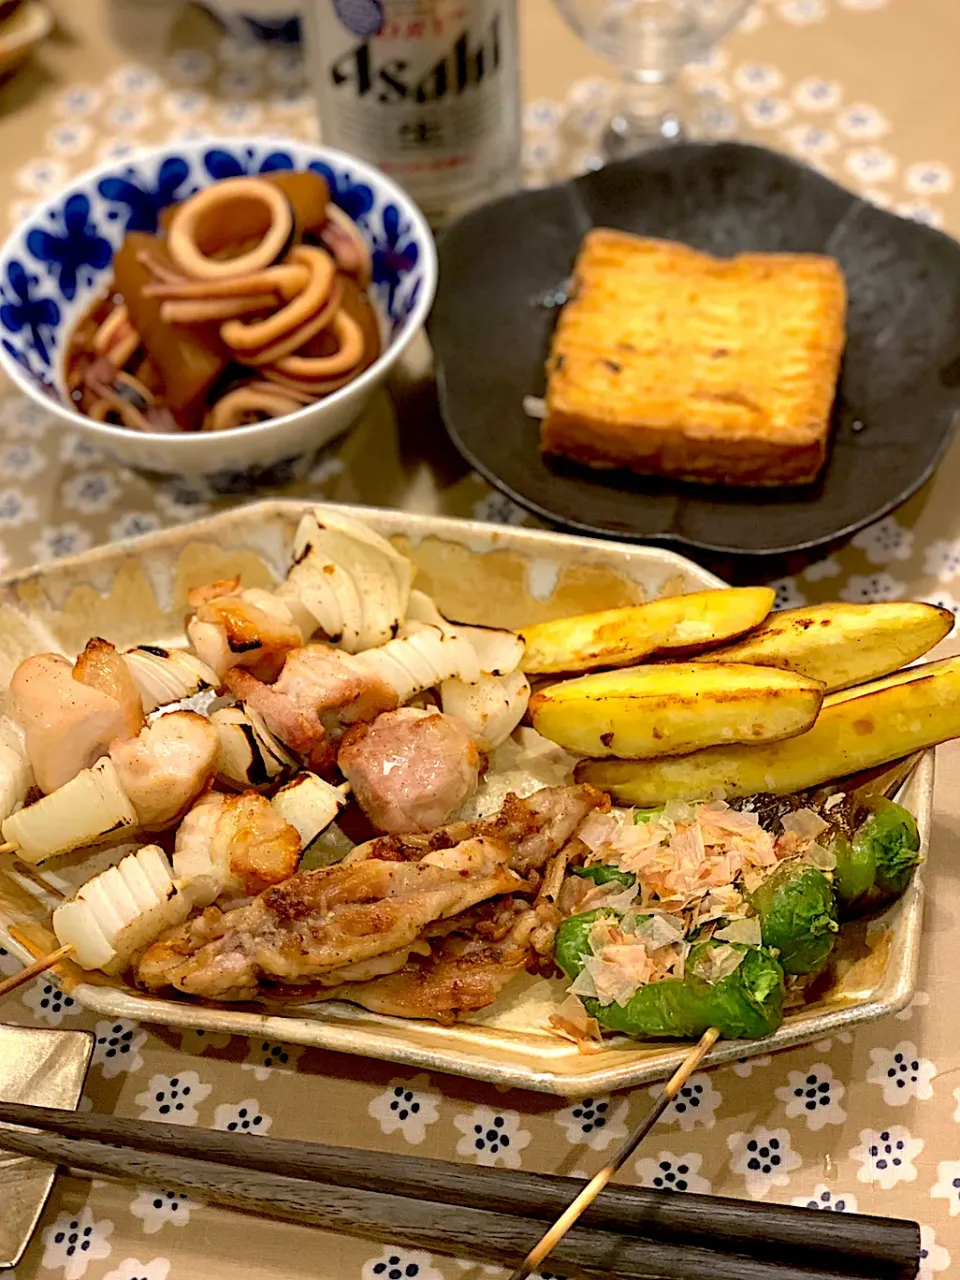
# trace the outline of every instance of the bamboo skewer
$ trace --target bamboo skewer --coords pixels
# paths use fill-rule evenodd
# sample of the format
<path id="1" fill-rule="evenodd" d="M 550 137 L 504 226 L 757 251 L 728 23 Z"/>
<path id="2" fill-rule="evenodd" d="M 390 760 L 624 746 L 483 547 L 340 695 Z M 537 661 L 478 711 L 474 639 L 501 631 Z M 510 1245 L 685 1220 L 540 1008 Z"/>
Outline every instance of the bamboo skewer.
<path id="1" fill-rule="evenodd" d="M 60 961 L 69 957 L 74 952 L 73 944 L 67 944 L 26 966 L 18 972 L 0 982 L 0 998 L 9 994 L 57 965 Z"/>
<path id="2" fill-rule="evenodd" d="M 671 1102 L 715 1043 L 721 1032 L 711 1026 L 703 1035 L 671 1077 L 642 1121 L 616 1152 L 612 1158 L 588 1183 L 512 1274 L 509 1280 L 525 1280 L 554 1249 L 634 1152 L 663 1114 Z"/>

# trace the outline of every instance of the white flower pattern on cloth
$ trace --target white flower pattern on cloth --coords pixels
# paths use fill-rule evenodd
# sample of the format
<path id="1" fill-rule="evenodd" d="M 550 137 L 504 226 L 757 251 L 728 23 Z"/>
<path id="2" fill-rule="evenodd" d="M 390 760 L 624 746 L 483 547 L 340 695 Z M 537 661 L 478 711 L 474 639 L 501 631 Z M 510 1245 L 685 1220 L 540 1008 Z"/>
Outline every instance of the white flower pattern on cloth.
<path id="1" fill-rule="evenodd" d="M 104 455 L 91 444 L 87 438 L 72 432 L 66 432 L 61 439 L 58 455 L 60 461 L 74 468 L 80 468 L 91 465 L 102 464 L 105 460 Z"/>
<path id="2" fill-rule="evenodd" d="M 605 1095 L 586 1097 L 576 1100 L 569 1106 L 555 1115 L 555 1123 L 563 1129 L 570 1144 L 584 1144 L 592 1150 L 601 1151 L 606 1150 L 612 1142 L 621 1140 L 628 1133 L 625 1121 L 628 1110 L 627 1099 L 616 1099 Z"/>
<path id="3" fill-rule="evenodd" d="M 816 77 L 806 77 L 797 83 L 793 92 L 793 99 L 796 105 L 807 112 L 829 112 L 838 108 L 842 99 L 842 88 L 839 82 Z"/>
<path id="4" fill-rule="evenodd" d="M 894 1015 L 897 1020 L 904 1021 L 910 1021 L 917 1010 L 930 1005 L 930 996 L 928 992 L 918 989 L 905 1007 Z"/>
<path id="5" fill-rule="evenodd" d="M 824 21 L 828 14 L 826 0 L 783 0 L 776 8 L 780 17 L 794 25 L 805 26 Z"/>
<path id="6" fill-rule="evenodd" d="M 473 505 L 473 516 L 477 519 L 514 526 L 523 525 L 528 520 L 527 512 L 510 498 L 497 492 L 492 492 Z"/>
<path id="7" fill-rule="evenodd" d="M 932 1280 L 933 1275 L 947 1270 L 951 1262 L 951 1256 L 947 1249 L 938 1243 L 933 1228 L 925 1224 L 920 1225 L 920 1266 L 918 1274 L 918 1280 Z"/>
<path id="8" fill-rule="evenodd" d="M 737 67 L 733 76 L 733 82 L 742 92 L 753 95 L 763 96 L 771 93 L 782 87 L 784 79 L 778 68 L 770 64 L 744 63 Z"/>
<path id="9" fill-rule="evenodd" d="M 945 194 L 952 190 L 954 184 L 952 171 L 942 162 L 921 162 L 909 165 L 904 174 L 904 185 L 908 191 L 918 195 Z"/>
<path id="10" fill-rule="evenodd" d="M 773 1059 L 771 1055 L 758 1055 L 756 1056 L 739 1058 L 730 1064 L 733 1071 L 739 1078 L 749 1078 L 755 1069 L 768 1066 L 772 1063 Z"/>
<path id="11" fill-rule="evenodd" d="M 21 997 L 23 1004 L 30 1008 L 38 1019 L 52 1026 L 59 1026 L 64 1019 L 78 1016 L 82 1011 L 73 997 L 63 992 L 56 983 L 45 977 L 41 977 L 27 987 Z"/>
<path id="12" fill-rule="evenodd" d="M 82 514 L 91 515 L 106 512 L 114 505 L 121 493 L 121 487 L 113 471 L 90 471 L 71 477 L 62 484 L 60 490 L 60 499 L 64 507 Z"/>
<path id="13" fill-rule="evenodd" d="M 757 128 L 772 128 L 780 126 L 792 117 L 793 109 L 788 99 L 769 97 L 761 97 L 745 100 L 742 106 L 743 114 L 748 123 Z"/>
<path id="14" fill-rule="evenodd" d="M 79 553 L 88 549 L 92 544 L 93 539 L 90 531 L 74 522 L 70 522 L 60 525 L 53 525 L 45 527 L 40 537 L 31 543 L 33 554 L 39 563 Z"/>
<path id="15" fill-rule="evenodd" d="M 930 1192 L 932 1198 L 938 1198 L 947 1200 L 951 1218 L 960 1212 L 960 1160 L 939 1162 L 937 1166 L 937 1179 Z"/>
<path id="16" fill-rule="evenodd" d="M 832 130 L 819 126 L 808 124 L 799 124 L 785 131 L 784 137 L 795 152 L 802 156 L 822 158 L 835 152 L 840 147 L 840 140 Z"/>
<path id="17" fill-rule="evenodd" d="M 727 1146 L 731 1153 L 730 1169 L 743 1176 L 748 1194 L 755 1199 L 763 1198 L 776 1186 L 785 1186 L 789 1184 L 791 1172 L 800 1167 L 802 1162 L 800 1156 L 793 1150 L 789 1131 L 781 1128 L 772 1130 L 759 1125 L 749 1132 L 735 1132 L 727 1137 Z"/>
<path id="18" fill-rule="evenodd" d="M 663 1114 L 660 1125 L 677 1124 L 682 1131 L 689 1131 L 699 1126 L 710 1128 L 716 1123 L 715 1114 L 723 1096 L 714 1086 L 712 1078 L 708 1073 L 696 1073 L 684 1084 Z M 657 1097 L 662 1089 L 660 1085 L 649 1087 L 650 1097 Z"/>
<path id="19" fill-rule="evenodd" d="M 8 488 L 0 492 L 0 527 L 17 528 L 26 522 L 36 520 L 38 511 L 36 499 L 32 496 L 25 494 L 18 489 Z"/>
<path id="20" fill-rule="evenodd" d="M 857 1213 L 857 1200 L 852 1194 L 845 1192 L 836 1193 L 824 1184 L 818 1184 L 809 1195 L 794 1197 L 792 1201 L 792 1206 L 824 1211 Z"/>
<path id="21" fill-rule="evenodd" d="M 161 525 L 159 518 L 154 513 L 133 511 L 127 513 L 109 525 L 108 530 L 111 541 L 123 541 L 141 536 L 159 529 Z"/>
<path id="22" fill-rule="evenodd" d="M 147 1040 L 147 1033 L 141 1029 L 138 1023 L 122 1019 L 98 1021 L 95 1028 L 95 1045 L 91 1064 L 99 1067 L 104 1078 L 110 1079 L 124 1072 L 136 1072 L 142 1067 L 143 1061 L 140 1050 Z"/>
<path id="23" fill-rule="evenodd" d="M 896 157 L 884 148 L 874 146 L 851 149 L 846 153 L 845 168 L 851 176 L 865 183 L 889 181 L 896 176 L 898 165 Z"/>
<path id="24" fill-rule="evenodd" d="M 296 1069 L 296 1065 L 303 1051 L 303 1046 L 285 1045 L 250 1037 L 245 1063 L 241 1064 L 241 1069 L 251 1071 L 258 1082 L 266 1081 L 277 1070 Z"/>
<path id="25" fill-rule="evenodd" d="M 892 577 L 889 573 L 885 571 L 863 576 L 851 574 L 846 585 L 838 591 L 839 598 L 852 602 L 865 602 L 902 599 L 907 591 L 905 583 Z"/>
<path id="26" fill-rule="evenodd" d="M 793 577 L 784 577 L 770 582 L 766 584 L 775 591 L 775 597 L 772 607 L 774 611 L 799 607 L 807 603 L 807 597 L 802 593 Z"/>
<path id="27" fill-rule="evenodd" d="M 33 444 L 26 441 L 4 445 L 0 450 L 0 475 L 13 477 L 22 481 L 29 481 L 41 473 L 47 466 L 46 456 Z"/>
<path id="28" fill-rule="evenodd" d="M 521 1114 L 510 1109 L 495 1110 L 485 1105 L 478 1105 L 471 1110 L 454 1117 L 453 1122 L 462 1135 L 456 1145 L 456 1153 L 464 1157 L 470 1156 L 479 1164 L 486 1166 L 502 1165 L 509 1168 L 521 1167 L 521 1152 L 531 1141 L 531 1132 L 523 1127 Z"/>
<path id="29" fill-rule="evenodd" d="M 700 1153 L 692 1152 L 677 1154 L 667 1151 L 660 1151 L 656 1157 L 644 1157 L 637 1160 L 634 1166 L 641 1185 L 652 1189 L 709 1194 L 711 1190 L 711 1182 L 699 1173 L 703 1158 Z"/>
<path id="30" fill-rule="evenodd" d="M 181 1033 L 180 1049 L 183 1054 L 201 1055 L 209 1050 L 226 1048 L 231 1042 L 232 1038 L 230 1034 L 208 1030 L 203 1028 L 186 1028 Z"/>
<path id="31" fill-rule="evenodd" d="M 185 1226 L 190 1218 L 192 1206 L 191 1199 L 185 1192 L 151 1187 L 147 1187 L 140 1190 L 130 1203 L 130 1213 L 141 1220 L 144 1234 L 156 1234 L 166 1225 Z"/>
<path id="32" fill-rule="evenodd" d="M 817 582 L 839 576 L 842 571 L 841 566 L 832 555 L 820 560 L 813 562 L 804 569 L 803 576 L 810 582 Z"/>
<path id="33" fill-rule="evenodd" d="M 188 1070 L 179 1072 L 171 1076 L 156 1074 L 151 1077 L 146 1090 L 137 1095 L 135 1102 L 141 1108 L 140 1119 L 176 1123 L 190 1126 L 198 1124 L 197 1106 L 211 1094 L 212 1086 L 202 1081 L 195 1071 Z"/>
<path id="34" fill-rule="evenodd" d="M 841 1105 L 846 1089 L 843 1083 L 835 1078 L 830 1066 L 822 1062 L 816 1062 L 805 1070 L 789 1072 L 789 1084 L 775 1090 L 776 1096 L 784 1103 L 788 1119 L 803 1118 L 809 1130 L 818 1131 L 825 1126 L 842 1124 L 846 1118 L 846 1112 Z"/>
<path id="35" fill-rule="evenodd" d="M 859 1145 L 850 1150 L 850 1157 L 859 1162 L 861 1166 L 857 1173 L 858 1180 L 865 1183 L 876 1183 L 884 1190 L 888 1190 L 901 1182 L 914 1182 L 918 1175 L 913 1162 L 923 1149 L 923 1139 L 913 1138 L 905 1126 L 891 1126 L 883 1131 L 861 1130 Z"/>
<path id="36" fill-rule="evenodd" d="M 849 106 L 840 112 L 836 119 L 838 129 L 847 137 L 863 141 L 875 141 L 889 133 L 890 123 L 880 110 L 869 104 L 857 103 Z"/>
<path id="37" fill-rule="evenodd" d="M 369 1259 L 363 1264 L 360 1274 L 362 1280 L 444 1280 L 442 1273 L 434 1267 L 432 1255 L 423 1251 L 386 1246 L 379 1255 Z"/>
<path id="38" fill-rule="evenodd" d="M 867 559 L 870 564 L 884 564 L 896 560 L 906 560 L 910 558 L 912 551 L 914 536 L 913 532 L 899 524 L 893 516 L 888 516 L 875 523 L 859 531 L 852 539 L 852 544 L 863 550 Z"/>
<path id="39" fill-rule="evenodd" d="M 933 575 L 942 583 L 947 584 L 955 577 L 960 576 L 960 538 L 952 540 L 936 540 L 927 545 L 924 553 L 923 570 L 924 574 Z"/>
<path id="40" fill-rule="evenodd" d="M 249 1098 L 235 1104 L 221 1104 L 215 1110 L 213 1128 L 234 1132 L 266 1134 L 272 1125 L 272 1117 L 261 1110 L 259 1102 L 255 1099 Z"/>
<path id="41" fill-rule="evenodd" d="M 40 1264 L 43 1269 L 63 1272 L 63 1280 L 81 1280 L 92 1261 L 108 1257 L 111 1252 L 109 1239 L 114 1229 L 113 1221 L 95 1218 L 87 1206 L 75 1213 L 61 1212 L 53 1223 L 42 1232 L 44 1250 Z"/>
<path id="42" fill-rule="evenodd" d="M 870 1049 L 871 1064 L 866 1075 L 866 1082 L 882 1086 L 884 1103 L 893 1107 L 903 1106 L 914 1100 L 927 1100 L 933 1096 L 932 1082 L 937 1073 L 935 1063 L 922 1057 L 913 1042 L 900 1042 L 891 1049 L 881 1047 Z"/>
<path id="43" fill-rule="evenodd" d="M 161 1257 L 155 1258 L 148 1262 L 144 1262 L 134 1256 L 125 1259 L 113 1270 L 106 1275 L 102 1280 L 167 1280 L 171 1264 L 168 1259 Z"/>
<path id="44" fill-rule="evenodd" d="M 386 1089 L 372 1098 L 368 1106 L 368 1114 L 378 1122 L 383 1133 L 388 1135 L 398 1131 L 410 1145 L 418 1145 L 424 1141 L 427 1128 L 436 1122 L 439 1116 L 439 1106 L 442 1095 L 429 1087 L 431 1083 L 429 1075 L 422 1073 L 409 1079 L 393 1078 L 389 1081 Z"/>

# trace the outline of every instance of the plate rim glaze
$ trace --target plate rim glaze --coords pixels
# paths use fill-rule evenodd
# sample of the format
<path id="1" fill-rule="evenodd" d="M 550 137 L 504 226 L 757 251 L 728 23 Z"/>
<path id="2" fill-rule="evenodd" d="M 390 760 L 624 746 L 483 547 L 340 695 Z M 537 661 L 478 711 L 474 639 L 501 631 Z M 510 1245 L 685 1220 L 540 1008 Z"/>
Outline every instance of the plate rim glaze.
<path id="1" fill-rule="evenodd" d="M 572 1097 L 632 1087 L 665 1078 L 676 1069 L 689 1047 L 687 1043 L 648 1045 L 619 1038 L 598 1054 L 584 1055 L 562 1040 L 469 1022 L 451 1025 L 387 1018 L 337 1001 L 306 1017 L 239 1008 L 213 1008 L 181 999 L 156 997 L 77 977 L 73 970 L 66 984 L 77 1002 L 101 1016 L 265 1038 L 374 1058 L 431 1071 L 465 1076 L 500 1085 Z M 455 544 L 476 555 L 517 551 L 527 563 L 528 579 L 549 582 L 551 564 L 607 567 L 652 589 L 680 581 L 685 591 L 727 585 L 691 560 L 664 548 L 597 540 L 564 533 L 368 507 L 340 507 L 387 536 L 405 536 L 413 554 L 427 538 Z M 281 547 L 279 528 L 292 526 L 298 514 L 324 504 L 303 500 L 279 499 L 240 506 L 212 516 L 24 570 L 0 579 L 0 600 L 29 614 L 41 597 L 61 600 L 82 586 L 102 593 L 132 559 L 155 576 L 157 552 L 213 542 L 237 552 L 255 546 L 265 562 Z M 707 1066 L 812 1041 L 905 1007 L 914 993 L 921 932 L 923 877 L 918 873 L 905 895 L 891 909 L 890 941 L 883 982 L 876 985 L 869 1000 L 792 1015 L 772 1037 L 754 1042 L 720 1042 L 705 1060 Z M 933 752 L 926 753 L 911 781 L 913 801 L 925 849 L 930 831 L 934 767 Z M 0 920 L 0 942 L 27 962 L 33 954 L 8 932 L 9 921 Z M 564 1057 L 567 1068 L 552 1066 Z"/>
<path id="2" fill-rule="evenodd" d="M 870 513 L 840 523 L 829 533 L 772 544 L 745 547 L 669 530 L 635 532 L 578 519 L 575 514 L 563 515 L 502 477 L 496 468 L 467 441 L 452 409 L 447 370 L 452 362 L 442 354 L 437 315 L 444 293 L 444 251 L 450 237 L 467 222 L 480 221 L 489 208 L 529 202 L 531 197 L 557 194 L 589 185 L 596 173 L 595 169 L 546 186 L 513 192 L 468 212 L 444 229 L 437 239 L 439 278 L 437 294 L 426 326 L 434 352 L 437 387 L 442 420 L 454 445 L 468 463 L 495 489 L 554 528 L 627 543 L 654 545 L 717 556 L 772 557 L 810 551 L 849 539 L 852 535 L 901 507 L 931 479 L 960 430 L 960 396 L 954 407 L 950 423 L 943 429 L 929 460 L 897 494 L 877 505 Z M 851 200 L 850 208 L 868 208 L 885 219 L 908 226 L 918 236 L 947 243 L 958 255 L 958 280 L 960 276 L 960 240 L 937 228 L 881 208 L 828 175 L 794 157 L 762 145 L 734 140 L 684 141 L 653 148 L 637 156 L 605 165 L 606 170 L 629 172 L 634 165 L 681 153 L 714 154 L 726 150 L 775 162 L 786 171 L 804 174 Z M 737 487 L 689 485 L 678 492 L 709 504 L 712 488 L 722 494 L 751 492 Z M 663 481 L 670 486 L 684 484 L 669 478 L 636 476 L 627 469 L 594 470 L 594 477 L 621 474 L 629 480 Z M 575 479 L 587 485 L 592 481 L 591 468 L 570 462 L 571 469 L 577 468 Z M 764 505 L 757 503 L 757 523 L 766 525 Z M 625 500 L 644 501 L 643 494 L 632 495 L 623 490 Z"/>

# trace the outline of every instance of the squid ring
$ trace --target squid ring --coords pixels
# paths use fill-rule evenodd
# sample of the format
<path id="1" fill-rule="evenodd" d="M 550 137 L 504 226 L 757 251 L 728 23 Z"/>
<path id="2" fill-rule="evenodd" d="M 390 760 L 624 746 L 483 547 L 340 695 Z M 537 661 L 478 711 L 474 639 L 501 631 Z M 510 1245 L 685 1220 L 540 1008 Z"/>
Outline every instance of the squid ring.
<path id="1" fill-rule="evenodd" d="M 175 264 L 186 274 L 196 279 L 217 280 L 240 276 L 261 270 L 273 264 L 287 248 L 294 228 L 293 212 L 288 201 L 279 188 L 255 178 L 239 177 L 219 182 L 201 191 L 178 207 L 170 222 L 168 233 L 168 251 Z M 227 260 L 214 260 L 202 252 L 197 243 L 196 234 L 201 219 L 215 213 L 225 214 L 236 198 L 255 200 L 265 206 L 270 216 L 270 224 L 259 244 L 248 252 Z"/>
<path id="2" fill-rule="evenodd" d="M 104 354 L 119 339 L 129 320 L 129 314 L 125 303 L 114 307 L 95 332 L 91 342 L 93 350 L 98 354 Z"/>
<path id="3" fill-rule="evenodd" d="M 256 311 L 261 311 L 276 304 L 276 294 L 271 293 L 261 294 L 253 293 L 231 297 L 164 301 L 160 308 L 160 317 L 163 322 L 174 324 L 196 324 L 229 319 Z"/>
<path id="4" fill-rule="evenodd" d="M 365 347 L 364 334 L 359 324 L 344 311 L 340 309 L 334 318 L 331 326 L 339 344 L 339 350 L 334 355 L 318 357 L 288 356 L 275 362 L 275 366 L 279 373 L 295 378 L 310 379 L 322 379 L 334 377 L 352 370 L 362 359 Z"/>
<path id="5" fill-rule="evenodd" d="M 309 270 L 304 266 L 284 263 L 253 272 L 248 275 L 220 280 L 187 280 L 181 277 L 144 286 L 143 293 L 147 296 L 177 301 L 225 298 L 262 292 L 279 295 L 285 301 L 293 299 L 307 286 L 310 278 Z"/>
<path id="6" fill-rule="evenodd" d="M 221 326 L 220 336 L 224 344 L 239 352 L 253 351 L 277 342 L 309 321 L 323 306 L 328 297 L 335 278 L 336 268 L 333 258 L 321 249 L 303 246 L 293 250 L 292 258 L 309 269 L 310 275 L 306 288 L 296 297 L 273 315 L 261 321 L 247 322 L 235 319 Z"/>
<path id="7" fill-rule="evenodd" d="M 251 412 L 262 412 L 272 417 L 279 417 L 298 410 L 303 406 L 284 394 L 279 388 L 266 391 L 244 386 L 236 389 L 221 398 L 208 414 L 203 426 L 204 431 L 217 431 L 241 426 L 244 415 Z"/>
<path id="8" fill-rule="evenodd" d="M 334 286 L 322 308 L 317 313 L 298 328 L 269 346 L 258 351 L 243 352 L 243 363 L 253 366 L 272 364 L 296 351 L 317 333 L 331 324 L 341 305 L 342 299 L 342 287 L 335 281 Z"/>

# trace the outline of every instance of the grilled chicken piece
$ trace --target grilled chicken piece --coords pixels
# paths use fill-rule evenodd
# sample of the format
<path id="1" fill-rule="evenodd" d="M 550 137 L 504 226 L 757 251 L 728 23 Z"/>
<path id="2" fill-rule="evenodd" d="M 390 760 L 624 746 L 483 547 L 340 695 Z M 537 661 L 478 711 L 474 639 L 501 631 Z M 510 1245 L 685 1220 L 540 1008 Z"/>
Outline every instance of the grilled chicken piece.
<path id="1" fill-rule="evenodd" d="M 498 840 L 477 838 L 450 849 L 429 854 L 414 864 L 375 861 L 299 873 L 283 883 L 265 891 L 252 904 L 223 913 L 214 909 L 161 937 L 142 957 L 138 970 L 140 981 L 150 989 L 169 985 L 194 995 L 223 1000 L 249 999 L 267 992 L 260 983 L 314 982 L 325 973 L 411 946 L 429 923 L 458 913 L 495 895 L 510 893 L 521 885 L 507 865 L 510 849 Z"/>
<path id="2" fill-rule="evenodd" d="M 324 741 L 335 742 L 341 736 L 344 726 L 360 721 L 373 720 L 379 713 L 397 707 L 397 696 L 389 686 L 350 655 L 326 645 L 315 644 L 297 648 L 288 653 L 281 672 L 274 685 L 264 684 L 246 671 L 235 669 L 227 673 L 226 682 L 234 695 L 261 713 L 269 729 L 286 745 L 307 756 Z"/>
<path id="3" fill-rule="evenodd" d="M 477 748 L 460 722 L 439 712 L 407 707 L 381 714 L 371 725 L 357 724 L 348 729 L 341 742 L 337 762 L 364 813 L 381 832 L 427 832 L 439 826 L 477 790 L 480 757 Z"/>
<path id="4" fill-rule="evenodd" d="M 114 682 L 101 655 L 84 656 L 78 661 L 79 677 L 68 659 L 56 654 L 37 654 L 26 659 L 15 669 L 9 686 L 11 715 L 25 731 L 26 747 L 38 786 L 47 794 L 65 784 L 104 755 L 113 740 L 137 734 L 142 724 L 142 707 L 136 689 L 122 659 L 117 659 L 135 696 L 135 703 L 119 674 Z M 103 690 L 110 687 L 121 697 Z"/>
<path id="5" fill-rule="evenodd" d="M 537 926 L 537 918 L 532 910 L 512 904 L 500 913 L 501 926 L 466 933 L 452 933 L 437 944 L 429 957 L 414 959 L 393 973 L 366 981 L 348 981 L 323 993 L 322 998 L 347 1000 L 375 1012 L 405 1017 L 450 1021 L 457 1015 L 482 1009 L 495 1001 L 504 987 L 525 968 L 532 959 L 531 936 Z"/>
<path id="6" fill-rule="evenodd" d="M 176 711 L 157 717 L 134 738 L 114 741 L 108 752 L 116 768 L 122 787 L 133 804 L 142 828 L 155 830 L 171 825 L 206 788 L 212 777 L 218 749 L 218 732 L 205 717 L 191 711 Z"/>
<path id="7" fill-rule="evenodd" d="M 586 784 L 543 788 L 523 800 L 509 792 L 499 813 L 488 819 L 456 822 L 427 834 L 412 833 L 379 837 L 358 846 L 347 855 L 352 863 L 370 857 L 387 860 L 416 861 L 429 851 L 449 847 L 472 836 L 490 836 L 505 841 L 511 848 L 510 867 L 524 876 L 541 871 L 550 858 L 567 843 L 588 813 L 595 809 L 606 810 L 611 804 L 605 794 Z"/>
<path id="8" fill-rule="evenodd" d="M 114 699 L 121 706 L 124 719 L 123 736 L 133 736 L 137 734 L 144 722 L 144 711 L 140 693 L 127 664 L 112 644 L 98 637 L 90 639 L 74 664 L 73 679 Z"/>
<path id="9" fill-rule="evenodd" d="M 173 864 L 179 882 L 197 906 L 207 906 L 221 896 L 248 897 L 289 879 L 296 870 L 301 855 L 301 842 L 298 830 L 283 820 L 267 799 L 251 791 L 239 795 L 207 794 L 189 811 L 177 831 Z"/>
<path id="10" fill-rule="evenodd" d="M 188 637 L 196 653 L 222 680 L 228 671 L 237 666 L 252 669 L 262 680 L 274 679 L 280 670 L 287 654 L 301 645 L 306 637 L 285 602 L 272 592 L 254 588 L 241 589 L 239 576 L 190 589 L 187 601 L 196 612 L 186 625 Z"/>

